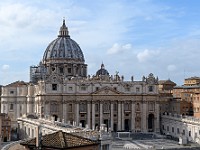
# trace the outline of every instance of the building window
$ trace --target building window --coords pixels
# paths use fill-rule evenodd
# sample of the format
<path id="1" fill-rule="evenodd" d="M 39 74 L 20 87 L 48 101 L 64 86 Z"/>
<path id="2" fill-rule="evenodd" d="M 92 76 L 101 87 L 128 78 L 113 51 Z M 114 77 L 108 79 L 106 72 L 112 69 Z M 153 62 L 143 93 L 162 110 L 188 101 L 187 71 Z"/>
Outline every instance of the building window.
<path id="1" fill-rule="evenodd" d="M 103 103 L 103 112 L 109 112 L 110 110 L 110 104 L 109 103 L 105 103 L 104 105 Z"/>
<path id="2" fill-rule="evenodd" d="M 113 105 L 114 109 L 113 107 L 114 111 L 117 111 L 117 107 L 118 108 L 116 103 Z"/>
<path id="3" fill-rule="evenodd" d="M 177 130 L 177 134 L 181 133 L 180 132 L 178 127 Z"/>
<path id="4" fill-rule="evenodd" d="M 34 138 L 35 137 L 34 130 L 33 128 L 32 130 L 32 138 Z"/>
<path id="5" fill-rule="evenodd" d="M 52 84 L 52 90 L 55 91 L 57 90 L 57 84 Z"/>
<path id="6" fill-rule="evenodd" d="M 58 112 L 59 108 L 58 110 L 58 104 L 54 103 L 51 103 L 50 110 L 51 113 Z"/>
<path id="7" fill-rule="evenodd" d="M 136 105 L 136 111 L 140 111 L 140 104 L 138 102 Z"/>
<path id="8" fill-rule="evenodd" d="M 61 66 L 59 69 L 61 74 L 65 73 L 64 72 L 64 70 Z"/>
<path id="9" fill-rule="evenodd" d="M 100 90 L 99 89 L 99 87 L 96 87 L 96 91 Z"/>
<path id="10" fill-rule="evenodd" d="M 162 129 L 165 130 L 164 125 L 162 125 Z"/>
<path id="11" fill-rule="evenodd" d="M 13 110 L 13 104 L 10 104 L 10 110 Z"/>
<path id="12" fill-rule="evenodd" d="M 183 135 L 185 135 L 185 130 L 183 130 Z"/>
<path id="13" fill-rule="evenodd" d="M 87 89 L 87 87 L 86 86 L 82 86 L 80 87 L 81 91 L 86 91 Z"/>
<path id="14" fill-rule="evenodd" d="M 130 103 L 125 103 L 124 106 L 124 110 L 126 111 L 130 111 L 131 110 L 131 106 Z"/>
<path id="15" fill-rule="evenodd" d="M 30 128 L 28 128 L 28 134 L 30 137 Z"/>
<path id="16" fill-rule="evenodd" d="M 68 91 L 73 91 L 73 87 L 69 86 L 71 87 L 68 87 Z"/>
<path id="17" fill-rule="evenodd" d="M 140 92 L 140 88 L 138 87 L 136 87 L 136 91 L 137 93 Z"/>
<path id="18" fill-rule="evenodd" d="M 81 103 L 79 107 L 79 111 L 82 112 L 87 112 L 87 107 L 86 103 Z"/>
<path id="19" fill-rule="evenodd" d="M 14 91 L 10 91 L 10 94 L 14 94 Z"/>
<path id="20" fill-rule="evenodd" d="M 154 103 L 149 103 L 149 111 L 154 111 Z"/>
<path id="21" fill-rule="evenodd" d="M 125 91 L 128 92 L 130 91 L 130 87 L 125 87 Z"/>
<path id="22" fill-rule="evenodd" d="M 149 86 L 149 88 L 148 86 L 149 92 L 153 92 L 153 86 Z"/>
<path id="23" fill-rule="evenodd" d="M 174 127 L 172 127 L 172 131 L 174 134 Z"/>
<path id="24" fill-rule="evenodd" d="M 98 112 L 99 110 L 98 104 L 95 104 L 95 111 Z"/>
<path id="25" fill-rule="evenodd" d="M 191 137 L 191 131 L 189 131 L 189 137 Z"/>
<path id="26" fill-rule="evenodd" d="M 72 104 L 69 104 L 69 112 L 72 112 Z"/>
<path id="27" fill-rule="evenodd" d="M 169 126 L 167 126 L 167 131 L 169 131 Z"/>
<path id="28" fill-rule="evenodd" d="M 69 73 L 73 72 L 71 70 L 73 69 L 69 68 L 68 69 L 68 73 Z"/>

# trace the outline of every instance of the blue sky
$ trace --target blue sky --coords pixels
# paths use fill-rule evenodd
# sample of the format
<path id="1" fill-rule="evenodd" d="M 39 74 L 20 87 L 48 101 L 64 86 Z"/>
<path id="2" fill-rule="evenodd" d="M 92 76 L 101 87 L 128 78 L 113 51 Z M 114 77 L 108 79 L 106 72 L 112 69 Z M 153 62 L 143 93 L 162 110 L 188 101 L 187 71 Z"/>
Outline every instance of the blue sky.
<path id="1" fill-rule="evenodd" d="M 74 0 L 31 0 L 27 1 L 23 0 L 5 0 L 0 2 L 0 27 L 1 31 L 0 38 L 0 51 L 1 55 L 0 64 L 0 84 L 4 85 L 19 80 L 29 81 L 29 66 L 38 64 L 42 58 L 44 52 L 49 43 L 56 38 L 64 16 L 65 17 L 71 38 L 75 40 L 80 46 L 84 54 L 86 62 L 88 65 L 88 74 L 95 74 L 103 61 L 107 70 L 113 75 L 118 70 L 120 75 L 124 75 L 126 80 L 130 80 L 133 74 L 135 80 L 141 80 L 143 75 L 147 76 L 150 72 L 161 79 L 171 79 L 179 85 L 183 83 L 184 78 L 195 76 L 200 76 L 199 62 L 200 50 L 200 8 L 200 1 L 196 0 L 122 0 L 99 0 L 95 1 L 87 0 L 82 1 Z"/>

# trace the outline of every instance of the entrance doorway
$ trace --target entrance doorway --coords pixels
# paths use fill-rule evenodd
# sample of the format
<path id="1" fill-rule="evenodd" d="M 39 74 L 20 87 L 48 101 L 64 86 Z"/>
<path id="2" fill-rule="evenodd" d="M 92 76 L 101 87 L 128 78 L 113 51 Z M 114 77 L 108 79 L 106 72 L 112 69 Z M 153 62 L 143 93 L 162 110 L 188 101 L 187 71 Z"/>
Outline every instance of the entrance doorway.
<path id="1" fill-rule="evenodd" d="M 83 125 L 81 126 L 85 128 L 86 124 L 86 121 L 84 120 L 80 120 L 80 123 Z"/>
<path id="2" fill-rule="evenodd" d="M 105 126 L 107 129 L 108 132 L 109 125 L 109 121 L 110 120 L 106 119 L 104 121 Z"/>
<path id="3" fill-rule="evenodd" d="M 153 132 L 154 130 L 154 114 L 149 114 L 148 117 L 148 130 L 149 132 Z"/>
<path id="4" fill-rule="evenodd" d="M 53 115 L 54 119 L 54 121 L 57 121 L 58 120 L 58 116 L 57 115 Z"/>
<path id="5" fill-rule="evenodd" d="M 117 125 L 118 124 L 114 123 L 113 128 L 114 132 L 118 131 L 117 130 Z"/>
<path id="6" fill-rule="evenodd" d="M 125 119 L 124 122 L 125 131 L 129 131 L 130 127 L 129 129 L 130 121 L 129 119 Z"/>

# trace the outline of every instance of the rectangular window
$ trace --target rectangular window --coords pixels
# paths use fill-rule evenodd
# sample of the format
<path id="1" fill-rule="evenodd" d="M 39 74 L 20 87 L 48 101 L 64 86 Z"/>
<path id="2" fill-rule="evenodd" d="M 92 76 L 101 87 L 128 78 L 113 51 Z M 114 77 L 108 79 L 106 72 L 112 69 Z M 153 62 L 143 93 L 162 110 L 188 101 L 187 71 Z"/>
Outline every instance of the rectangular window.
<path id="1" fill-rule="evenodd" d="M 174 134 L 174 127 L 172 127 L 172 131 Z"/>
<path id="2" fill-rule="evenodd" d="M 10 94 L 14 94 L 14 91 L 10 91 Z"/>
<path id="3" fill-rule="evenodd" d="M 177 130 L 177 134 L 181 133 L 180 132 L 178 127 Z"/>
<path id="4" fill-rule="evenodd" d="M 99 110 L 98 104 L 95 104 L 95 111 L 98 112 Z"/>
<path id="5" fill-rule="evenodd" d="M 86 112 L 87 110 L 87 105 L 85 103 L 81 103 L 79 107 L 79 111 L 82 112 Z"/>
<path id="6" fill-rule="evenodd" d="M 149 86 L 148 89 L 149 87 L 149 92 L 153 92 L 153 86 Z"/>
<path id="7" fill-rule="evenodd" d="M 69 112 L 72 112 L 72 104 L 69 104 Z"/>
<path id="8" fill-rule="evenodd" d="M 61 74 L 65 73 L 64 72 L 64 70 L 61 66 L 59 69 Z"/>
<path id="9" fill-rule="evenodd" d="M 137 93 L 140 92 L 140 88 L 138 87 L 136 87 L 136 91 Z"/>
<path id="10" fill-rule="evenodd" d="M 169 126 L 167 126 L 167 131 L 169 131 Z"/>
<path id="11" fill-rule="evenodd" d="M 52 90 L 56 91 L 57 89 L 57 84 L 52 84 Z"/>
<path id="12" fill-rule="evenodd" d="M 189 131 L 189 137 L 191 137 L 191 131 Z"/>
<path id="13" fill-rule="evenodd" d="M 13 104 L 10 104 L 10 110 L 13 110 Z"/>
<path id="14" fill-rule="evenodd" d="M 104 103 L 103 106 L 103 112 L 108 113 L 110 110 L 110 104 L 108 103 Z"/>
<path id="15" fill-rule="evenodd" d="M 126 87 L 125 90 L 127 92 L 131 91 L 130 90 L 130 87 Z"/>
<path id="16" fill-rule="evenodd" d="M 113 105 L 114 109 L 113 107 L 114 111 L 117 111 L 117 107 L 118 108 L 116 103 Z"/>
<path id="17" fill-rule="evenodd" d="M 72 72 L 70 67 L 69 69 L 68 67 L 68 73 L 71 73 Z"/>
<path id="18" fill-rule="evenodd" d="M 73 89 L 70 85 L 70 87 L 68 87 L 68 91 L 73 91 Z"/>
<path id="19" fill-rule="evenodd" d="M 96 87 L 96 91 L 100 90 L 99 89 L 99 87 Z"/>
<path id="20" fill-rule="evenodd" d="M 32 130 L 32 138 L 34 138 L 35 137 L 34 130 L 33 128 Z"/>
<path id="21" fill-rule="evenodd" d="M 185 130 L 183 130 L 183 135 L 185 135 Z"/>
<path id="22" fill-rule="evenodd" d="M 162 125 L 162 129 L 165 130 L 164 125 Z"/>
<path id="23" fill-rule="evenodd" d="M 85 86 L 81 86 L 80 90 L 81 88 L 81 91 L 86 91 L 87 89 L 87 87 Z"/>

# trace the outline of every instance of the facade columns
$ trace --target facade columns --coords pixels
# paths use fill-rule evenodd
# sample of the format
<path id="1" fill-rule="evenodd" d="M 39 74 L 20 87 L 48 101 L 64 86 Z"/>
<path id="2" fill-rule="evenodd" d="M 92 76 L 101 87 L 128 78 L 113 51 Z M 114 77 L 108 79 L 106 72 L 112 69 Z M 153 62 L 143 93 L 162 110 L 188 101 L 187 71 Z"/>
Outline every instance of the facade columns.
<path id="1" fill-rule="evenodd" d="M 116 130 L 120 131 L 121 129 L 121 104 L 122 103 L 118 102 L 118 129 Z"/>
<path id="2" fill-rule="evenodd" d="M 158 103 L 155 103 L 155 113 L 156 111 L 155 115 L 156 113 L 155 127 L 155 132 L 160 132 L 160 118 L 159 105 Z"/>
<path id="3" fill-rule="evenodd" d="M 96 104 L 92 103 L 92 129 L 95 130 L 95 105 Z"/>
<path id="4" fill-rule="evenodd" d="M 63 116 L 64 122 L 67 122 L 67 115 L 68 117 L 67 112 L 67 104 L 65 103 L 63 103 Z"/>
<path id="5" fill-rule="evenodd" d="M 110 118 L 111 123 L 110 126 L 112 132 L 113 130 L 113 122 L 114 124 L 113 117 L 113 103 L 111 103 L 111 109 L 110 116 L 111 120 Z"/>
<path id="6" fill-rule="evenodd" d="M 88 128 L 91 129 L 91 104 L 89 102 L 87 105 L 87 120 Z"/>
<path id="7" fill-rule="evenodd" d="M 104 104 L 100 103 L 100 122 L 99 127 L 100 127 L 102 123 L 103 125 L 103 105 Z"/>
<path id="8" fill-rule="evenodd" d="M 145 101 L 143 104 L 142 102 L 142 130 L 143 132 L 147 132 L 147 105 Z"/>
<path id="9" fill-rule="evenodd" d="M 122 130 L 124 130 L 124 123 L 125 125 L 124 120 L 124 103 L 122 103 L 121 106 L 121 114 L 122 118 L 121 123 Z"/>
<path id="10" fill-rule="evenodd" d="M 76 106 L 75 109 L 75 113 L 76 119 L 75 119 L 77 127 L 78 125 L 79 127 L 79 104 L 77 103 L 74 105 Z"/>
<path id="11" fill-rule="evenodd" d="M 132 102 L 131 107 L 131 128 L 132 132 L 135 132 L 135 103 Z"/>

